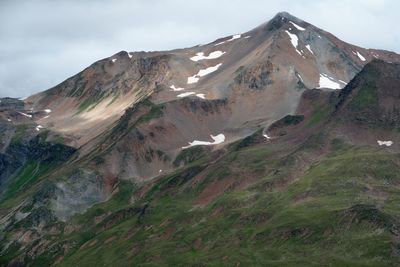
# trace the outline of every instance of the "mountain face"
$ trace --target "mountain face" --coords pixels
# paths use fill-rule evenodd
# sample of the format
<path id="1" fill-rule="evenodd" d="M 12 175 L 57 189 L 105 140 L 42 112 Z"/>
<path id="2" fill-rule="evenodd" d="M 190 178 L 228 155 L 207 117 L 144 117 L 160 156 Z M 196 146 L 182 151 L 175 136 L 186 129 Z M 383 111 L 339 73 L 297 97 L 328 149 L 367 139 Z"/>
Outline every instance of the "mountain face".
<path id="1" fill-rule="evenodd" d="M 44 266 L 151 265 L 186 266 L 247 265 L 334 265 L 387 266 L 399 264 L 399 197 L 400 56 L 392 52 L 362 48 L 343 42 L 331 34 L 286 13 L 279 13 L 271 20 L 248 32 L 219 39 L 209 44 L 163 52 L 121 52 L 97 62 L 57 86 L 22 100 L 2 98 L 0 107 L 0 266 Z"/>

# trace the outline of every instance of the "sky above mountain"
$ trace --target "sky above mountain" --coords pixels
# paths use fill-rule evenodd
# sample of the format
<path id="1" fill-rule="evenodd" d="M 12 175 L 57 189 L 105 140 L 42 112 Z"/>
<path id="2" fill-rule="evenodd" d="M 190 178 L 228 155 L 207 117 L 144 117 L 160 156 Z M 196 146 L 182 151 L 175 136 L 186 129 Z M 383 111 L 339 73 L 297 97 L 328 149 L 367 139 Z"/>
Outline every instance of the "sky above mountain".
<path id="1" fill-rule="evenodd" d="M 118 1 L 96 0 L 85 1 L 75 0 L 40 0 L 36 1 L 22 0 L 1 0 L 0 5 L 0 96 L 24 97 L 49 88 L 75 74 L 95 61 L 113 54 L 119 51 L 164 50 L 191 46 L 210 42 L 220 37 L 247 31 L 270 19 L 278 12 L 285 11 L 332 33 L 343 40 L 362 47 L 386 49 L 400 53 L 400 32 L 397 28 L 400 2 L 396 0 L 294 0 L 269 1 L 265 0 L 222 0 L 218 1 L 210 0 L 195 1 L 187 0 L 122 0 Z"/>

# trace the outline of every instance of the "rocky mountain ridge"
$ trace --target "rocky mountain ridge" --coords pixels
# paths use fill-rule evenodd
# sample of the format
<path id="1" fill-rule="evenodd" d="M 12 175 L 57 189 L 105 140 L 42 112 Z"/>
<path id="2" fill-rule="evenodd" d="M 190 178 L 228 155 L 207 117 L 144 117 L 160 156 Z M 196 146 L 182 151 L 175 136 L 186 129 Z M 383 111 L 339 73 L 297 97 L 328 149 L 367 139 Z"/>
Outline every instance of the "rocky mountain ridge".
<path id="1" fill-rule="evenodd" d="M 284 218 L 274 222 L 273 218 L 281 218 L 276 209 L 280 206 L 290 215 L 292 196 L 302 206 L 306 215 L 312 214 L 312 203 L 305 200 L 315 198 L 324 213 L 315 220 L 321 222 L 325 231 L 341 231 L 342 227 L 328 227 L 325 220 L 342 221 L 356 217 L 361 222 L 365 221 L 364 213 L 377 213 L 372 225 L 384 235 L 392 231 L 390 248 L 397 252 L 397 210 L 380 198 L 380 194 L 396 196 L 388 190 L 388 183 L 396 193 L 398 144 L 398 88 L 400 56 L 391 52 L 357 47 L 341 41 L 332 35 L 287 13 L 279 13 L 270 21 L 248 32 L 219 39 L 209 44 L 163 52 L 121 52 L 97 62 L 59 85 L 23 100 L 1 99 L 0 106 L 1 147 L 0 170 L 1 265 L 19 264 L 43 266 L 50 264 L 70 265 L 77 259 L 85 265 L 94 265 L 91 249 L 103 250 L 109 245 L 99 246 L 102 242 L 119 247 L 126 253 L 121 259 L 156 264 L 199 264 L 211 260 L 217 265 L 222 254 L 233 261 L 254 264 L 247 255 L 243 260 L 227 255 L 214 238 L 208 236 L 206 241 L 189 231 L 188 225 L 194 225 L 197 233 L 212 234 L 211 228 L 229 224 L 238 232 L 233 241 L 222 230 L 221 239 L 232 243 L 232 252 L 242 243 L 241 234 L 251 241 L 249 248 L 261 241 L 282 242 L 282 250 L 289 244 L 278 237 L 310 237 L 322 245 L 321 232 L 312 223 L 297 218 L 304 228 L 296 228 Z M 190 237 L 189 246 L 179 248 L 186 256 L 178 262 L 165 255 L 172 253 L 161 244 L 181 241 L 185 233 Z M 353 172 L 343 173 L 336 166 L 349 170 L 342 158 L 352 154 L 363 162 L 369 162 L 370 180 L 366 183 L 361 162 Z M 325 178 L 346 202 L 340 202 L 323 184 L 318 175 Z M 348 174 L 354 195 L 345 195 L 342 191 Z M 118 258 L 116 251 L 99 261 L 110 264 Z M 329 212 L 331 208 L 344 211 L 340 220 Z M 190 250 L 202 254 L 192 259 L 185 254 Z M 324 264 L 325 260 L 311 253 L 316 262 Z M 272 258 L 260 257 L 261 262 L 273 263 Z M 127 234 L 129 242 L 118 235 L 119 231 Z M 277 197 L 277 202 L 268 206 L 271 197 Z M 332 203 L 325 202 L 324 196 L 332 196 Z M 152 246 L 157 247 L 155 255 L 149 255 Z M 236 204 L 243 208 L 239 214 L 234 208 Z M 385 159 L 385 163 L 374 157 L 374 153 Z M 215 253 L 201 253 L 216 247 Z M 396 262 L 398 258 L 390 256 L 389 262 Z M 288 229 L 279 228 L 279 223 L 285 224 Z M 387 203 L 389 211 L 380 209 Z M 305 186 L 312 179 L 309 190 Z M 295 252 L 289 258 L 299 257 Z M 127 221 L 132 227 L 124 228 Z M 361 184 L 365 191 L 358 191 Z"/>

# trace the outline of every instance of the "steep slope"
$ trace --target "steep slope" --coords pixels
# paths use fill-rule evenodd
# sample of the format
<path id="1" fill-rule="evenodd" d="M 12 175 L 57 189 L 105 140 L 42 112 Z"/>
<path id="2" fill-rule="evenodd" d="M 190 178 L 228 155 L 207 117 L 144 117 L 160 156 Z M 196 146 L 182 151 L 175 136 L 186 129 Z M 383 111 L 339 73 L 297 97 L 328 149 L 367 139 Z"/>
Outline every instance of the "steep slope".
<path id="1" fill-rule="evenodd" d="M 189 148 L 179 158 L 187 165 L 173 173 L 160 177 L 141 186 L 128 181 L 120 182 L 118 192 L 108 201 L 94 206 L 81 215 L 77 215 L 65 223 L 52 224 L 45 238 L 35 243 L 30 243 L 35 234 L 21 231 L 32 219 L 27 217 L 14 226 L 7 226 L 8 234 L 23 237 L 19 250 L 28 252 L 31 265 L 45 265 L 54 261 L 61 266 L 70 266 L 78 262 L 83 266 L 103 264 L 125 265 L 130 262 L 140 265 L 265 265 L 314 266 L 328 265 L 337 266 L 394 266 L 399 264 L 399 209 L 397 204 L 399 192 L 399 150 L 396 140 L 392 146 L 381 145 L 366 138 L 352 139 L 355 133 L 373 135 L 374 139 L 399 136 L 397 126 L 382 128 L 377 132 L 353 119 L 349 113 L 364 91 L 368 92 L 370 83 L 377 84 L 378 105 L 369 109 L 374 114 L 381 113 L 380 106 L 388 102 L 386 96 L 399 91 L 400 65 L 373 61 L 356 76 L 343 91 L 305 90 L 295 115 L 289 115 L 272 124 L 266 132 L 269 138 L 265 138 L 261 131 L 221 149 L 216 150 L 206 146 Z M 9 245 L 6 255 L 15 258 L 13 262 L 26 261 L 27 254 L 18 255 L 15 245 Z M 385 83 L 388 79 L 395 83 Z"/>
<path id="2" fill-rule="evenodd" d="M 386 51 L 364 49 L 342 42 L 330 34 L 286 13 L 280 13 L 270 21 L 246 33 L 223 38 L 206 45 L 164 52 L 120 53 L 100 61 L 55 87 L 21 101 L 10 100 L 0 111 L 0 127 L 5 129 L 2 143 L 0 188 L 3 193 L 0 206 L 2 264 L 25 264 L 41 266 L 56 262 L 71 265 L 78 260 L 84 265 L 125 263 L 130 260 L 145 264 L 187 265 L 208 262 L 219 265 L 224 258 L 230 264 L 306 264 L 376 264 L 397 262 L 397 258 L 388 252 L 392 249 L 397 253 L 397 209 L 393 205 L 397 191 L 398 115 L 399 64 L 383 62 L 400 62 L 400 56 Z M 359 242 L 350 243 L 342 250 L 333 244 L 359 235 Z M 304 244 L 311 251 L 307 256 L 298 252 Z M 180 243 L 180 257 L 170 249 Z M 326 243 L 322 236 L 326 233 L 333 243 Z M 370 229 L 378 233 L 368 240 Z M 387 211 L 382 208 L 388 198 Z M 368 62 L 376 58 L 384 60 Z"/>

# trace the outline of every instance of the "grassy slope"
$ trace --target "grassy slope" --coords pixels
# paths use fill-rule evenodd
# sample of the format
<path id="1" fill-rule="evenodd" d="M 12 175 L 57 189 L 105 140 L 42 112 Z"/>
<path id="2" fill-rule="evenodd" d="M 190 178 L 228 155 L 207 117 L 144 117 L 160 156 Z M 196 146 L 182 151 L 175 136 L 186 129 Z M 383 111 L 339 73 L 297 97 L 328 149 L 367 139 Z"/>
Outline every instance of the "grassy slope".
<path id="1" fill-rule="evenodd" d="M 283 167 L 281 161 L 273 160 L 272 154 L 275 148 L 262 145 L 233 152 L 213 166 L 214 171 L 225 167 L 229 172 L 218 172 L 222 177 L 211 175 L 209 179 L 223 179 L 227 176 L 237 176 L 236 168 L 249 174 L 253 173 L 255 167 L 263 169 L 265 174 L 252 186 L 239 190 L 231 190 L 207 206 L 197 207 L 192 205 L 205 184 L 200 183 L 192 188 L 182 191 L 182 184 L 176 183 L 184 174 L 176 174 L 165 178 L 156 183 L 143 200 L 132 206 L 141 207 L 145 202 L 148 206 L 144 213 L 133 212 L 118 220 L 113 219 L 110 227 L 104 227 L 104 222 L 90 229 L 91 235 L 84 246 L 68 255 L 62 262 L 61 266 L 70 266 L 79 261 L 81 266 L 110 265 L 126 266 L 133 264 L 143 266 L 184 266 L 202 264 L 209 266 L 228 265 L 258 265 L 283 266 L 287 265 L 306 266 L 314 265 L 353 266 L 381 266 L 393 264 L 398 260 L 392 256 L 392 233 L 396 227 L 395 215 L 399 213 L 399 207 L 395 205 L 399 194 L 398 182 L 400 174 L 396 171 L 399 167 L 398 155 L 366 147 L 352 147 L 336 142 L 328 155 L 315 162 L 302 176 L 281 186 L 274 183 L 282 177 L 268 170 L 288 171 L 297 164 L 290 163 Z M 290 157 L 304 156 L 310 152 L 307 147 L 294 152 Z M 95 208 L 87 212 L 86 220 L 90 222 Z M 121 199 L 125 204 L 125 211 L 129 205 L 126 199 Z"/>

